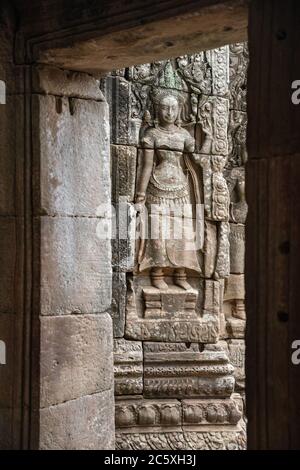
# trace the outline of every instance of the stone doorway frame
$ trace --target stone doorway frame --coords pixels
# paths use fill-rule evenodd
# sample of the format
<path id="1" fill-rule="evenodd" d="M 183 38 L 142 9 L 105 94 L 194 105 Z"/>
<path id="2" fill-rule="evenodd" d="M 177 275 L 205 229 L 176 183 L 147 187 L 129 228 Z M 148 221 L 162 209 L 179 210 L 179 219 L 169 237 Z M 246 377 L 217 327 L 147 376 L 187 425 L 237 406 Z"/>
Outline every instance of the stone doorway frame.
<path id="1" fill-rule="evenodd" d="M 299 111 L 291 107 L 289 96 L 291 78 L 300 78 L 299 65 L 293 61 L 292 50 L 298 47 L 299 36 L 295 19 L 299 18 L 299 9 L 292 0 L 286 1 L 283 16 L 279 2 L 252 0 L 250 7 L 249 38 L 250 64 L 248 92 L 249 114 L 248 145 L 250 161 L 247 167 L 247 188 L 250 205 L 247 227 L 246 282 L 248 322 L 247 347 L 247 400 L 249 424 L 249 448 L 298 448 L 300 434 L 296 416 L 299 411 L 299 399 L 296 394 L 299 383 L 295 368 L 288 363 L 291 338 L 300 338 L 299 323 L 296 318 L 299 290 L 296 281 L 300 266 L 292 248 L 300 238 L 299 200 L 296 189 L 300 171 L 299 159 L 291 158 L 299 153 L 300 142 L 296 132 L 300 122 Z M 185 53 L 217 47 L 227 43 L 245 40 L 247 21 L 247 2 L 239 1 L 163 2 L 163 9 L 156 5 L 146 9 L 141 18 L 140 2 L 136 2 L 136 8 L 129 12 L 125 10 L 103 22 L 103 16 L 90 14 L 90 21 L 83 24 L 80 18 L 70 26 L 66 24 L 50 33 L 45 29 L 39 34 L 26 28 L 17 36 L 16 61 L 22 65 L 42 63 L 63 68 L 96 73 L 120 67 Z M 32 390 L 28 380 L 32 354 L 40 355 L 40 345 L 25 328 L 30 328 L 30 320 L 25 315 L 25 326 L 20 335 L 27 343 L 22 406 L 26 409 L 24 397 L 34 399 L 39 390 Z M 27 279 L 26 312 L 31 311 L 31 293 L 30 280 L 32 263 L 31 214 L 26 212 L 26 241 L 23 249 L 28 259 L 24 274 Z M 30 447 L 38 446 L 39 423 L 30 422 L 27 410 L 22 418 L 23 437 L 32 425 Z M 280 64 L 284 76 L 279 81 L 274 64 L 269 69 L 263 68 L 272 52 L 273 63 Z M 31 173 L 27 171 L 23 195 L 28 202 L 31 192 Z M 283 198 L 273 192 L 274 185 L 281 187 Z M 99 46 L 102 52 L 102 69 L 92 65 L 100 62 Z M 279 340 L 285 354 L 275 352 Z M 126 41 L 125 55 L 119 45 Z M 25 437 L 22 446 L 26 447 L 29 441 Z M 281 321 L 289 315 L 289 323 Z M 265 110 L 270 120 L 264 118 Z M 64 22 L 57 19 L 57 26 Z M 272 358 L 268 353 L 268 347 L 272 352 Z M 275 224 L 276 216 L 281 223 Z M 26 89 L 28 75 L 24 81 Z M 278 391 L 273 387 L 280 384 Z M 287 210 L 286 217 L 281 214 Z M 268 251 L 268 258 L 263 256 Z"/>

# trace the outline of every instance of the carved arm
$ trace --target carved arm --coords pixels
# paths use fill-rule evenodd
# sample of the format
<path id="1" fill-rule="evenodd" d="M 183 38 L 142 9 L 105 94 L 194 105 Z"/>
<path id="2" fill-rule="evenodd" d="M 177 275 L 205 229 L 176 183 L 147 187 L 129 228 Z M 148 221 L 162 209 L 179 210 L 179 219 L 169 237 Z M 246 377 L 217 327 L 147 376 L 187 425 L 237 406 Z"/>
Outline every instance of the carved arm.
<path id="1" fill-rule="evenodd" d="M 149 182 L 153 167 L 154 151 L 153 149 L 144 149 L 143 153 L 142 170 L 138 181 L 137 182 L 137 186 L 135 198 L 135 202 L 139 203 L 145 201 L 147 187 Z"/>

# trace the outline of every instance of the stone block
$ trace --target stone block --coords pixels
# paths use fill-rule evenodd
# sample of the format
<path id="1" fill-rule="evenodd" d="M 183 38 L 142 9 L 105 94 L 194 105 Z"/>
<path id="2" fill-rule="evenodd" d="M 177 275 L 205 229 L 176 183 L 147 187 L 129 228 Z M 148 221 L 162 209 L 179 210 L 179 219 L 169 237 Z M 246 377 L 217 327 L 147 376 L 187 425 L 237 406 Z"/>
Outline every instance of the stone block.
<path id="1" fill-rule="evenodd" d="M 230 91 L 230 108 L 232 109 L 246 111 L 247 105 L 246 101 L 247 91 L 247 73 L 249 61 L 249 56 L 248 45 L 245 41 L 244 43 L 240 43 L 230 44 L 229 48 L 230 70 L 229 69 L 230 77 L 230 81 L 229 85 Z"/>
<path id="2" fill-rule="evenodd" d="M 85 396 L 57 405 L 40 410 L 40 442 L 39 446 L 41 450 L 105 450 L 114 449 L 114 398 L 112 389 L 97 394 Z"/>
<path id="3" fill-rule="evenodd" d="M 134 128 L 134 123 L 131 119 L 131 84 L 125 78 L 117 76 L 110 76 L 106 77 L 103 89 L 107 101 L 109 105 L 110 112 L 111 134 L 111 144 L 130 145 L 138 145 L 138 135 Z"/>
<path id="4" fill-rule="evenodd" d="M 110 176 L 109 116 L 107 103 L 78 99 L 34 95 L 33 99 L 33 117 L 36 127 L 33 144 L 34 156 L 34 191 L 35 213 L 51 215 L 93 216 L 100 215 L 106 205 L 110 205 L 111 191 Z"/>
<path id="5" fill-rule="evenodd" d="M 143 354 L 142 343 L 137 341 L 129 341 L 123 338 L 114 340 L 114 366 L 115 388 L 115 395 L 131 395 L 143 393 Z"/>
<path id="6" fill-rule="evenodd" d="M 244 275 L 242 274 L 231 274 L 226 284 L 226 286 L 224 294 L 224 301 L 239 299 L 244 299 L 245 297 L 245 282 Z"/>
<path id="7" fill-rule="evenodd" d="M 236 390 L 245 390 L 245 341 L 243 340 L 232 339 L 228 341 L 228 345 L 229 357 L 231 363 L 234 367 L 234 374 L 236 382 Z"/>
<path id="8" fill-rule="evenodd" d="M 231 109 L 229 113 L 228 141 L 228 146 L 229 150 L 228 161 L 227 166 L 233 170 L 234 172 L 244 165 L 247 158 L 246 138 L 247 136 L 247 113 L 242 111 Z"/>
<path id="9" fill-rule="evenodd" d="M 41 65 L 33 68 L 32 73 L 32 87 L 34 93 L 45 94 L 50 94 L 58 96 L 81 98 L 88 100 L 104 101 L 104 97 L 100 89 L 99 81 L 92 76 L 88 74 L 75 71 L 64 70 L 54 67 Z"/>
<path id="10" fill-rule="evenodd" d="M 99 315 L 70 315 L 58 317 L 41 317 L 41 325 L 40 404 L 41 408 L 44 408 L 78 398 L 82 396 L 113 389 L 113 351 L 112 322 L 108 313 Z"/>
<path id="11" fill-rule="evenodd" d="M 158 397 L 162 398 L 166 397 L 173 398 L 196 397 L 225 397 L 230 396 L 234 388 L 233 368 L 230 364 L 226 352 L 218 345 L 206 345 L 201 353 L 198 344 L 194 344 L 189 348 L 185 343 L 152 343 L 144 342 L 144 396 L 153 398 Z"/>
<path id="12" fill-rule="evenodd" d="M 202 432 L 185 431 L 155 432 L 136 432 L 138 433 L 117 432 L 116 437 L 116 449 L 119 450 L 163 450 L 180 450 L 185 451 L 189 449 L 197 451 L 202 450 L 246 450 L 246 427 L 244 423 L 243 427 L 218 431 L 218 430 Z"/>
<path id="13" fill-rule="evenodd" d="M 231 398 L 227 399 L 206 399 L 202 400 L 188 399 L 182 400 L 183 422 L 185 429 L 192 429 L 196 426 L 202 426 L 217 425 L 222 426 L 227 425 L 236 426 L 242 417 L 242 414 L 236 401 Z"/>
<path id="14" fill-rule="evenodd" d="M 204 301 L 204 310 L 207 312 L 213 313 L 218 315 L 220 312 L 220 283 L 219 281 L 209 280 L 205 280 Z"/>
<path id="15" fill-rule="evenodd" d="M 120 202 L 133 202 L 135 193 L 135 184 L 137 160 L 137 147 L 120 145 L 112 145 L 111 148 L 112 174 L 112 200 L 117 203 Z"/>
<path id="16" fill-rule="evenodd" d="M 230 226 L 229 243 L 230 241 L 230 272 L 233 274 L 243 274 L 245 269 L 245 226 L 241 224 L 235 224 L 231 223 Z"/>
<path id="17" fill-rule="evenodd" d="M 111 251 L 110 240 L 101 240 L 97 235 L 97 225 L 101 219 L 91 218 L 57 217 L 40 217 L 35 220 L 35 236 L 40 237 L 40 281 L 37 278 L 36 282 L 40 282 L 40 309 L 42 315 L 56 315 L 76 313 L 97 313 L 109 310 L 111 303 Z"/>
<path id="18" fill-rule="evenodd" d="M 112 266 L 117 270 L 123 272 L 133 271 L 135 264 L 136 238 L 136 212 L 133 204 L 125 202 L 115 204 L 115 210 L 114 215 L 116 222 L 113 239 L 112 240 Z"/>
<path id="19" fill-rule="evenodd" d="M 112 283 L 112 299 L 110 312 L 113 320 L 113 326 L 114 338 L 120 338 L 124 336 L 125 324 L 126 297 L 127 292 L 126 281 L 126 274 L 119 272 L 113 272 Z"/>
<path id="20" fill-rule="evenodd" d="M 216 96 L 227 96 L 229 92 L 229 46 L 224 46 L 219 48 L 208 51 L 207 52 L 208 61 L 211 67 L 212 75 L 212 94 Z"/>
<path id="21" fill-rule="evenodd" d="M 219 333 L 219 325 L 216 317 L 209 314 L 204 314 L 202 319 L 175 320 L 159 319 L 141 319 L 137 317 L 131 317 L 126 321 L 125 334 L 128 339 L 157 341 L 186 342 L 196 341 L 206 343 L 213 343 L 217 341 Z"/>
<path id="22" fill-rule="evenodd" d="M 172 399 L 170 400 L 153 400 L 138 398 L 136 399 L 131 397 L 127 399 L 117 399 L 115 408 L 116 416 L 116 428 L 122 428 L 128 432 L 128 427 L 132 432 L 136 427 L 136 432 L 140 432 L 145 428 L 150 428 L 160 427 L 162 432 L 169 427 L 177 427 L 181 425 L 182 418 L 181 420 L 182 413 L 180 401 Z"/>
<path id="23" fill-rule="evenodd" d="M 215 223 L 205 220 L 205 227 L 204 250 L 204 277 L 209 278 L 213 276 L 216 264 L 217 250 L 217 227 Z"/>
<path id="24" fill-rule="evenodd" d="M 206 96 L 204 95 L 200 98 L 198 112 L 198 118 L 203 130 L 205 137 L 199 153 L 207 155 L 213 155 L 228 156 L 228 143 L 227 132 L 229 116 L 229 103 L 228 99 L 214 96 Z"/>
<path id="25" fill-rule="evenodd" d="M 246 324 L 245 320 L 240 319 L 236 318 L 228 318 L 226 324 L 227 337 L 231 338 L 244 339 L 245 337 L 245 330 Z"/>
<path id="26" fill-rule="evenodd" d="M 189 292 L 172 284 L 172 278 L 167 276 L 165 279 L 169 286 L 167 291 L 161 293 L 157 288 L 155 291 L 159 297 L 159 306 L 152 302 L 150 299 L 146 299 L 147 305 L 152 307 L 146 309 L 153 312 L 145 318 L 145 303 L 144 293 L 152 289 L 149 277 L 147 275 L 138 277 L 128 278 L 125 335 L 127 339 L 168 342 L 195 342 L 212 343 L 217 341 L 219 332 L 219 323 L 218 314 L 213 311 L 205 311 L 203 308 L 203 299 L 204 295 L 203 282 L 200 278 L 194 277 L 189 277 L 188 280 L 192 288 Z M 197 294 L 196 308 L 195 309 L 195 290 Z M 175 308 L 174 303 L 176 296 L 181 300 L 177 300 Z"/>

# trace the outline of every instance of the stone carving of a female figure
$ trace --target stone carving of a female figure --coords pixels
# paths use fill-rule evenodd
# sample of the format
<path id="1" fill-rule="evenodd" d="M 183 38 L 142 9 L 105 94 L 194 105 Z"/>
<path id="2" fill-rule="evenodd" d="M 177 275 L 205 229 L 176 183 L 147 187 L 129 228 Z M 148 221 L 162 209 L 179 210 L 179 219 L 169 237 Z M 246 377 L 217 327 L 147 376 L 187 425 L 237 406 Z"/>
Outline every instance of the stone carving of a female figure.
<path id="1" fill-rule="evenodd" d="M 173 273 L 174 284 L 186 290 L 191 288 L 187 280 L 187 269 L 197 272 L 201 271 L 199 262 L 198 247 L 195 242 L 195 209 L 195 204 L 200 202 L 199 191 L 194 171 L 190 162 L 190 158 L 194 149 L 195 143 L 194 139 L 186 129 L 181 128 L 179 122 L 183 97 L 174 90 L 160 89 L 153 98 L 156 111 L 156 126 L 147 128 L 143 135 L 141 145 L 143 149 L 142 168 L 137 184 L 135 202 L 146 209 L 149 230 L 148 237 L 141 241 L 138 260 L 139 272 L 150 268 L 150 276 L 152 285 L 161 290 L 169 289 L 165 279 L 166 270 Z M 159 227 L 157 236 L 151 239 L 152 227 Z M 182 229 L 179 236 L 173 236 L 180 223 Z M 162 228 L 168 226 L 169 231 L 165 232 Z"/>

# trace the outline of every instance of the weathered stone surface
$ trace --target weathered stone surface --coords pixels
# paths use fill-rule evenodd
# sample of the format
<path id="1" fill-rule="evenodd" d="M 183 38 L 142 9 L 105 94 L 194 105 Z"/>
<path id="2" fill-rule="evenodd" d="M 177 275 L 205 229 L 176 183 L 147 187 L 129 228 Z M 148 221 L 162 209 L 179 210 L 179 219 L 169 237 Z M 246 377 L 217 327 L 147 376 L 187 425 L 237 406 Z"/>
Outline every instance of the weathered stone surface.
<path id="1" fill-rule="evenodd" d="M 186 432 L 172 432 L 156 433 L 152 432 L 148 433 L 122 433 L 118 432 L 116 435 L 116 449 L 121 450 L 185 450 L 189 449 L 196 450 L 246 450 L 246 432 L 245 425 L 238 430 L 229 431 L 195 432 L 190 431 Z"/>
<path id="2" fill-rule="evenodd" d="M 240 319 L 236 318 L 228 318 L 226 324 L 226 328 L 229 339 L 230 338 L 244 339 L 245 335 L 245 330 L 246 324 L 245 320 Z"/>
<path id="3" fill-rule="evenodd" d="M 37 132 L 34 149 L 35 175 L 34 185 L 35 191 L 36 212 L 51 215 L 77 215 L 95 216 L 103 212 L 103 206 L 110 203 L 110 161 L 108 107 L 107 103 L 78 99 L 34 95 L 33 100 L 33 110 L 34 118 L 38 120 Z M 99 181 L 99 185 L 90 183 Z"/>
<path id="4" fill-rule="evenodd" d="M 226 160 L 224 156 L 219 156 L 213 155 L 211 161 L 213 173 L 212 174 L 212 211 L 211 215 L 213 220 L 224 221 L 228 221 L 229 217 L 229 212 L 230 196 L 226 181 L 223 175 L 223 170 Z"/>
<path id="5" fill-rule="evenodd" d="M 16 271 L 17 266 L 16 265 L 17 260 L 16 258 L 17 250 L 16 241 L 17 243 L 16 234 L 16 226 L 17 220 L 13 217 L 0 217 L 0 267 L 1 265 L 0 274 L 0 313 L 15 313 L 15 280 L 18 273 Z M 20 224 L 17 229 L 21 229 Z"/>
<path id="6" fill-rule="evenodd" d="M 244 299 L 245 297 L 245 284 L 244 275 L 242 274 L 231 274 L 227 282 L 224 294 L 224 301 L 236 299 Z"/>
<path id="7" fill-rule="evenodd" d="M 212 73 L 212 94 L 216 96 L 227 96 L 229 91 L 229 46 L 224 46 L 219 48 L 210 50 L 206 52 L 211 67 Z"/>
<path id="8" fill-rule="evenodd" d="M 138 134 L 134 128 L 134 124 L 131 120 L 131 84 L 122 77 L 115 77 L 109 76 L 104 80 L 102 90 L 109 104 L 110 110 L 111 136 L 111 143 L 123 145 L 136 145 L 138 142 Z"/>
<path id="9" fill-rule="evenodd" d="M 217 278 L 223 279 L 228 277 L 230 273 L 230 250 L 229 237 L 230 227 L 228 222 L 221 222 L 219 226 L 218 235 L 218 252 L 216 266 L 215 274 Z"/>
<path id="10" fill-rule="evenodd" d="M 246 150 L 244 142 L 245 112 L 229 111 L 229 45 L 219 49 L 133 67 L 105 81 L 114 112 L 123 119 L 122 126 L 114 119 L 115 135 L 123 137 L 122 145 L 114 146 L 116 152 L 129 145 L 127 150 L 138 146 L 136 198 L 148 207 L 154 203 L 160 206 L 171 201 L 179 204 L 190 198 L 184 191 L 180 194 L 177 186 L 180 179 L 178 175 L 172 180 L 168 161 L 164 161 L 164 152 L 171 158 L 175 150 L 182 153 L 182 134 L 188 139 L 183 148 L 190 148 L 194 155 L 183 155 L 181 165 L 189 175 L 189 192 L 193 201 L 204 202 L 204 247 L 198 250 L 199 274 L 193 271 L 194 265 L 184 260 L 172 264 L 173 252 L 159 236 L 157 244 L 161 248 L 160 252 L 141 236 L 136 245 L 136 257 L 131 269 L 127 269 L 127 294 L 125 338 L 142 342 L 144 351 L 144 389 L 140 392 L 125 391 L 132 396 L 119 396 L 116 415 L 118 447 L 129 448 L 210 448 L 214 438 L 221 448 L 234 448 L 238 439 L 241 447 L 245 446 L 244 424 L 241 420 L 243 413 L 238 400 L 230 396 L 234 389 L 233 367 L 229 362 L 227 342 L 208 345 L 202 343 L 217 343 L 221 332 L 223 338 L 243 338 L 245 322 L 242 316 L 241 298 L 223 298 L 224 285 L 231 296 L 235 288 L 230 283 L 230 255 L 233 264 L 243 263 L 230 237 L 230 222 L 237 225 L 244 214 L 242 167 L 246 158 Z M 131 203 L 132 176 L 128 174 L 127 157 L 119 175 L 118 154 L 112 167 L 118 181 L 113 196 L 117 202 L 119 195 Z M 162 102 L 176 107 L 175 101 L 180 109 L 166 143 L 160 129 L 164 122 Z M 128 243 L 118 241 L 114 265 L 121 270 L 122 259 L 127 257 Z M 182 282 L 186 281 L 190 288 L 186 291 L 176 283 L 176 267 L 185 266 L 187 273 L 180 273 Z M 153 161 L 150 184 L 145 176 L 145 156 Z M 166 406 L 168 421 L 161 422 L 161 411 Z M 132 372 L 128 366 L 126 378 L 121 379 L 126 390 L 126 380 Z M 231 441 L 227 440 L 229 429 L 233 432 Z M 118 100 L 122 94 L 120 112 Z M 157 165 L 163 163 L 168 170 Z M 228 162 L 228 154 L 234 162 Z M 229 123 L 229 114 L 234 122 Z M 140 228 L 137 218 L 136 228 Z"/>
<path id="11" fill-rule="evenodd" d="M 203 319 L 189 319 L 188 321 L 174 320 L 154 319 L 142 320 L 137 317 L 131 318 L 126 321 L 125 336 L 130 339 L 156 341 L 185 342 L 189 342 L 194 341 L 206 343 L 212 343 L 217 341 L 219 332 L 219 325 L 215 317 L 209 314 L 204 314 Z"/>
<path id="12" fill-rule="evenodd" d="M 99 315 L 70 315 L 58 317 L 41 317 L 41 367 L 40 406 L 44 408 L 78 398 L 82 396 L 113 389 L 113 353 L 112 322 L 109 314 L 105 313 Z"/>
<path id="13" fill-rule="evenodd" d="M 242 417 L 242 413 L 238 405 L 240 404 L 230 397 L 229 399 L 213 399 L 197 400 L 193 399 L 187 400 L 186 399 L 182 401 L 183 417 L 183 424 L 191 429 L 196 426 L 211 425 L 237 425 Z"/>
<path id="14" fill-rule="evenodd" d="M 93 27 L 87 38 L 83 29 L 81 41 L 75 41 L 72 32 L 69 38 L 64 37 L 57 43 L 41 41 L 35 48 L 34 58 L 43 63 L 56 63 L 63 68 L 69 68 L 79 70 L 89 70 L 97 73 L 120 69 L 129 65 L 162 60 L 167 56 L 174 57 L 179 54 L 186 54 L 187 50 L 205 50 L 225 44 L 230 44 L 237 41 L 246 40 L 248 20 L 248 3 L 242 2 L 233 3 L 229 2 L 217 4 L 211 2 L 197 5 L 184 4 L 172 5 L 167 12 L 161 9 L 161 5 L 152 5 L 150 10 L 146 5 L 139 2 L 129 5 L 125 4 L 120 10 L 115 6 L 110 5 L 105 13 L 98 4 L 93 8 L 86 7 L 72 10 L 72 21 L 66 4 L 62 4 L 54 21 L 59 21 L 62 29 L 68 27 L 71 20 L 75 26 L 71 31 L 78 31 L 78 25 L 83 21 Z M 36 35 L 47 28 L 45 24 L 39 25 L 37 8 L 36 16 L 28 18 L 28 23 L 33 24 Z M 116 13 L 120 19 L 116 25 L 115 18 Z M 101 25 L 101 31 L 96 25 Z"/>
<path id="15" fill-rule="evenodd" d="M 136 212 L 133 204 L 125 202 L 121 202 L 114 205 L 115 213 L 116 227 L 112 241 L 112 266 L 117 270 L 123 272 L 133 271 L 135 264 L 136 233 Z"/>
<path id="16" fill-rule="evenodd" d="M 165 291 L 161 291 L 153 286 L 142 288 L 142 293 L 145 305 L 144 318 L 163 318 L 167 319 L 171 316 L 175 317 L 187 315 L 187 317 L 196 316 L 196 307 L 198 296 L 198 291 L 191 289 L 186 291 L 176 286 L 171 286 Z"/>
<path id="17" fill-rule="evenodd" d="M 227 167 L 230 168 L 238 167 L 242 167 L 247 159 L 246 137 L 247 123 L 247 115 L 245 112 L 236 110 L 230 110 L 229 115 L 228 137 L 229 153 Z"/>
<path id="18" fill-rule="evenodd" d="M 210 155 L 210 154 L 228 156 L 228 144 L 227 133 L 229 110 L 229 104 L 228 99 L 224 98 L 204 95 L 200 97 L 198 112 L 198 118 L 203 130 L 205 137 L 200 153 Z"/>
<path id="19" fill-rule="evenodd" d="M 123 339 L 114 339 L 114 366 L 115 388 L 115 395 L 130 395 L 143 393 L 143 352 L 142 343 L 138 341 L 130 341 Z"/>
<path id="20" fill-rule="evenodd" d="M 137 427 L 140 429 L 142 428 L 163 427 L 175 427 L 180 426 L 182 421 L 181 416 L 182 416 L 181 403 L 177 400 L 153 400 L 143 399 L 141 398 L 137 399 L 116 400 L 116 427 L 130 429 Z"/>
<path id="21" fill-rule="evenodd" d="M 233 368 L 229 363 L 228 357 L 223 349 L 218 345 L 206 345 L 201 353 L 198 344 L 193 344 L 191 350 L 185 344 L 167 343 L 150 343 L 144 342 L 144 395 L 148 397 L 170 397 L 175 398 L 186 397 L 229 396 L 233 391 L 234 385 L 233 372 Z"/>
<path id="22" fill-rule="evenodd" d="M 245 344 L 244 340 L 231 339 L 228 342 L 229 358 L 231 363 L 234 367 L 234 374 L 236 382 L 236 390 L 245 390 Z"/>
<path id="23" fill-rule="evenodd" d="M 204 251 L 204 276 L 208 278 L 213 276 L 215 270 L 217 253 L 217 225 L 214 223 L 207 220 L 205 222 L 205 228 Z"/>
<path id="24" fill-rule="evenodd" d="M 104 101 L 103 95 L 100 89 L 99 81 L 89 74 L 68 70 L 63 70 L 59 68 L 46 66 L 38 66 L 33 68 L 32 79 L 32 85 L 34 93 L 46 94 L 50 94 L 58 96 L 81 98 L 100 101 Z"/>
<path id="25" fill-rule="evenodd" d="M 229 47 L 230 71 L 230 82 L 229 86 L 230 92 L 230 108 L 232 109 L 246 111 L 246 96 L 247 74 L 249 58 L 248 46 L 246 42 L 242 43 L 231 44 Z"/>
<path id="26" fill-rule="evenodd" d="M 230 241 L 230 272 L 234 274 L 243 274 L 245 269 L 245 226 L 241 224 L 235 224 L 231 223 L 230 226 L 229 243 Z"/>
<path id="27" fill-rule="evenodd" d="M 218 316 L 220 312 L 220 283 L 219 281 L 209 280 L 205 280 L 204 303 L 204 310 L 205 312 L 209 312 Z"/>
<path id="28" fill-rule="evenodd" d="M 126 279 L 126 274 L 119 272 L 113 272 L 112 281 L 112 299 L 110 311 L 113 321 L 113 326 L 114 338 L 120 338 L 124 336 L 125 324 L 126 297 L 127 292 Z"/>
<path id="29" fill-rule="evenodd" d="M 75 313 L 97 313 L 106 311 L 110 308 L 111 300 L 111 255 L 110 240 L 100 240 L 97 235 L 97 226 L 101 219 L 91 218 L 57 217 L 40 217 L 35 222 L 36 237 L 40 226 L 41 244 L 40 248 L 41 256 L 40 264 L 41 274 L 41 290 L 40 307 L 42 315 L 57 315 Z"/>
<path id="30" fill-rule="evenodd" d="M 137 161 L 137 148 L 132 146 L 116 145 L 111 145 L 111 158 L 113 163 L 112 184 L 112 200 L 117 203 L 120 202 L 133 202 L 135 191 L 135 181 Z"/>
<path id="31" fill-rule="evenodd" d="M 114 449 L 114 397 L 112 391 L 104 391 L 93 395 L 84 396 L 55 406 L 53 406 L 40 410 L 40 450 L 89 450 Z"/>
<path id="32" fill-rule="evenodd" d="M 185 399 L 181 401 L 173 399 L 159 399 L 153 400 L 140 397 L 120 397 L 116 399 L 116 424 L 117 432 L 159 432 L 164 433 L 170 431 L 170 427 L 174 431 L 182 431 L 182 425 L 185 431 L 191 430 L 208 431 L 210 426 L 215 426 L 215 429 L 222 430 L 229 426 L 232 428 L 238 424 L 242 418 L 241 397 L 234 393 L 231 398 L 215 399 Z"/>
<path id="33" fill-rule="evenodd" d="M 162 316 L 155 315 L 155 318 L 145 318 L 145 302 L 142 296 L 144 288 L 151 289 L 149 277 L 145 276 L 133 279 L 129 277 L 127 297 L 125 334 L 128 339 L 145 340 L 149 341 L 192 342 L 213 342 L 217 341 L 219 330 L 218 314 L 213 311 L 203 311 L 203 282 L 198 278 L 189 278 L 192 288 L 188 295 L 194 295 L 193 291 L 196 290 L 199 292 L 196 308 L 194 306 L 194 300 L 187 302 L 192 308 L 187 310 L 185 305 L 181 302 L 176 304 L 171 313 L 164 312 Z M 169 289 L 162 293 L 157 288 L 156 291 L 160 299 L 157 313 L 162 314 L 161 300 L 163 295 L 166 302 L 165 308 L 172 299 L 173 290 L 185 301 L 188 291 L 172 285 L 172 278 L 166 276 L 166 281 L 169 285 Z M 153 311 L 156 304 L 152 303 Z"/>

